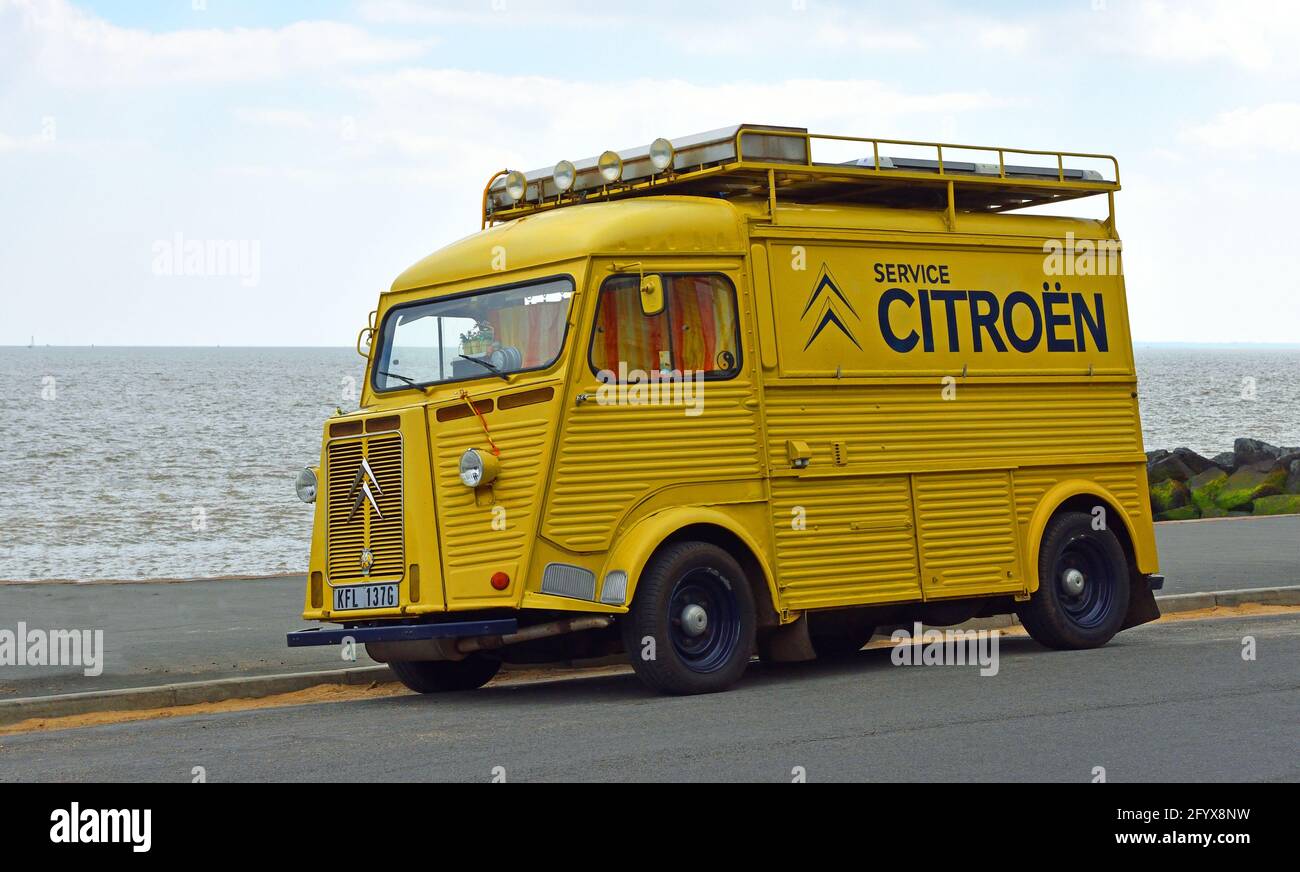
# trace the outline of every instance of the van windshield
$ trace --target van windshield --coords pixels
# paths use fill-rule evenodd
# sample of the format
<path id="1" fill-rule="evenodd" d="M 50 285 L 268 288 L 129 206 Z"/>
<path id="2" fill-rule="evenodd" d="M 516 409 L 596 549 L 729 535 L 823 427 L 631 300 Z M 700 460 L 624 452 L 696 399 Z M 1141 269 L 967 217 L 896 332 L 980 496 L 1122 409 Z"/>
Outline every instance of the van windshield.
<path id="1" fill-rule="evenodd" d="M 394 307 L 387 313 L 380 331 L 372 383 L 380 391 L 466 379 L 489 377 L 547 367 L 557 359 L 563 344 L 574 285 L 570 278 L 563 277 Z"/>

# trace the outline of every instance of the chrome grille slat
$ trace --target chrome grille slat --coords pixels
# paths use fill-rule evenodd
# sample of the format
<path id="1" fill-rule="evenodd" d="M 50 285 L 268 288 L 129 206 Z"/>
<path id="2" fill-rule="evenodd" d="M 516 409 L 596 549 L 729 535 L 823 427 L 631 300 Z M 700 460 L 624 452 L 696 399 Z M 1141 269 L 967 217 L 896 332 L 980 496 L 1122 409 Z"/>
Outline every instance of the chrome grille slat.
<path id="1" fill-rule="evenodd" d="M 400 431 L 387 431 L 374 435 L 343 438 L 327 443 L 326 567 L 330 583 L 400 579 L 404 573 L 404 525 L 402 443 Z M 353 502 L 348 498 L 363 457 L 380 487 L 374 497 L 383 518 L 377 516 L 367 502 L 353 515 Z M 367 546 L 375 557 L 370 573 L 362 573 L 361 553 Z"/>

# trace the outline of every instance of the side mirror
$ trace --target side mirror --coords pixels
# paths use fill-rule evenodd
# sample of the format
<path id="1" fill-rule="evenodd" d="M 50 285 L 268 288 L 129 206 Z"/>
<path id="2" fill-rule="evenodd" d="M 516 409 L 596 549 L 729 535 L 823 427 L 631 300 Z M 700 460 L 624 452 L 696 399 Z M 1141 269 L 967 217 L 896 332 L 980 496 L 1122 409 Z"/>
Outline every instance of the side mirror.
<path id="1" fill-rule="evenodd" d="M 377 310 L 372 310 L 369 314 L 367 326 L 361 329 L 357 337 L 356 346 L 357 353 L 368 360 L 370 355 L 371 348 L 376 330 Z"/>
<path id="2" fill-rule="evenodd" d="M 643 275 L 640 285 L 640 301 L 643 314 L 647 316 L 657 315 L 663 311 L 665 304 L 664 290 L 662 279 L 659 275 Z"/>

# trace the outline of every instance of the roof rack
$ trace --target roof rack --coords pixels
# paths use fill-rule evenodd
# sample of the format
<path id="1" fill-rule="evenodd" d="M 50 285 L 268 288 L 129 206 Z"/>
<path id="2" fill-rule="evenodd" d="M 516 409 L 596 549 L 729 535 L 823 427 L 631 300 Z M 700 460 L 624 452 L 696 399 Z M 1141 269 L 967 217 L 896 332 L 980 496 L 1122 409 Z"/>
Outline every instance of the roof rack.
<path id="1" fill-rule="evenodd" d="M 1120 189 L 1118 161 L 1111 155 L 814 134 L 803 128 L 742 124 L 573 162 L 561 161 L 555 168 L 522 172 L 502 170 L 490 178 L 483 195 L 482 227 L 524 215 L 581 203 L 663 194 L 690 194 L 720 197 L 765 196 L 774 208 L 778 197 L 804 203 L 863 203 L 911 208 L 945 209 L 953 221 L 957 212 L 999 212 L 1107 193 L 1113 222 L 1113 193 Z M 831 162 L 814 160 L 814 145 L 842 150 L 860 144 L 858 158 Z M 1094 169 L 1070 168 L 1065 163 L 1080 159 L 1112 167 L 1111 179 Z M 887 156 L 881 149 L 918 150 L 924 157 Z M 1031 157 L 1047 158 L 1043 166 L 1007 162 L 1008 155 L 1018 162 Z M 977 156 L 987 157 L 986 162 L 954 158 Z"/>

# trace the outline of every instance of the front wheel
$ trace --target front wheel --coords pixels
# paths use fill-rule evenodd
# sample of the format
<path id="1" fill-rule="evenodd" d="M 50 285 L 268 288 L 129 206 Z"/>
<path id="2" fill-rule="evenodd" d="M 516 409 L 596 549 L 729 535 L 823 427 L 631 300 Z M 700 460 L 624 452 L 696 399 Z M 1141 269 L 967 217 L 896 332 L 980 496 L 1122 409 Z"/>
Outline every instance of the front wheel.
<path id="1" fill-rule="evenodd" d="M 754 598 L 740 565 L 726 551 L 704 541 L 672 544 L 653 557 L 643 572 L 629 612 L 621 621 L 624 645 L 638 678 L 653 689 L 674 694 L 694 694 L 724 691 L 742 676 L 754 648 L 756 619 Z"/>
<path id="2" fill-rule="evenodd" d="M 389 666 L 403 684 L 413 691 L 423 694 L 470 690 L 480 687 L 493 678 L 501 667 L 501 661 L 488 658 L 480 654 L 472 654 L 459 661 L 390 661 Z"/>
<path id="3" fill-rule="evenodd" d="M 1039 551 L 1039 588 L 1028 602 L 1017 609 L 1020 620 L 1035 640 L 1049 647 L 1060 649 L 1081 649 L 1099 647 L 1109 641 L 1122 626 L 1129 604 L 1129 573 L 1124 551 L 1111 529 L 1093 529 L 1093 516 L 1079 512 L 1064 512 L 1054 517 L 1047 525 Z"/>

